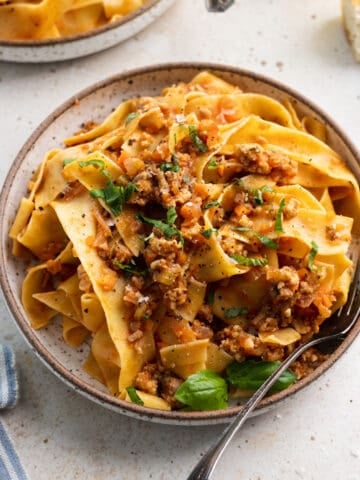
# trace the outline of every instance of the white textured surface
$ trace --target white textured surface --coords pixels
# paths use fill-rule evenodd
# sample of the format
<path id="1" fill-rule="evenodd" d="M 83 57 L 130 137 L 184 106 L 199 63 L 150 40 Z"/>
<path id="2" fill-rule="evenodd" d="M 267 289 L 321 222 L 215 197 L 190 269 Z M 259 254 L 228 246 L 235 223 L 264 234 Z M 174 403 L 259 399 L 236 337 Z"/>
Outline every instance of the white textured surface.
<path id="1" fill-rule="evenodd" d="M 236 0 L 235 4 L 226 14 L 208 14 L 201 0 L 177 0 L 174 6 L 157 21 L 136 37 L 110 50 L 84 59 L 53 65 L 15 65 L 0 63 L 0 145 L 2 154 L 0 169 L 2 180 L 12 160 L 26 139 L 40 121 L 66 98 L 94 82 L 119 71 L 152 63 L 171 61 L 207 61 L 229 63 L 269 75 L 301 91 L 331 114 L 360 147 L 360 67 L 353 59 L 341 28 L 339 0 L 301 0 Z M 22 400 L 14 410 L 2 415 L 31 480 L 146 480 L 185 480 L 193 465 L 222 427 L 191 427 L 185 428 L 148 424 L 109 412 L 72 392 L 48 371 L 27 347 L 1 302 L 0 307 L 0 341 L 6 341 L 14 346 L 19 364 Z M 272 412 L 250 420 L 231 446 L 215 472 L 213 480 L 360 480 L 360 376 L 358 372 L 360 361 L 360 339 L 330 371 L 309 388 Z"/>

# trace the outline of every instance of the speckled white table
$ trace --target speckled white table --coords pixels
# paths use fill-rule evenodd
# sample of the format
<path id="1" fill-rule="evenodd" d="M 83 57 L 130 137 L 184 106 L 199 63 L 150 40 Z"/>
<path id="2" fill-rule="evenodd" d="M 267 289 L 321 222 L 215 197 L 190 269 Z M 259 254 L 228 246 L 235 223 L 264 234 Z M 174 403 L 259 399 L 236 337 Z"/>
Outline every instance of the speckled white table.
<path id="1" fill-rule="evenodd" d="M 17 152 L 38 123 L 66 98 L 96 81 L 125 69 L 159 62 L 204 60 L 232 64 L 266 74 L 295 87 L 333 115 L 360 148 L 360 66 L 354 62 L 342 31 L 340 17 L 340 0 L 236 0 L 235 4 L 226 14 L 210 14 L 205 11 L 203 0 L 178 0 L 163 17 L 134 38 L 105 52 L 79 60 L 59 64 L 31 65 L 0 64 L 0 170 L 2 179 Z M 109 412 L 71 391 L 48 371 L 28 348 L 9 316 L 4 304 L 0 303 L 0 339 L 14 346 L 19 364 L 21 385 L 21 401 L 13 411 L 1 414 L 31 480 L 146 480 L 185 480 L 193 465 L 220 430 L 221 426 L 184 428 L 145 423 Z M 360 480 L 360 340 L 358 340 L 329 372 L 311 386 L 272 412 L 250 420 L 232 444 L 216 470 L 213 480 Z"/>

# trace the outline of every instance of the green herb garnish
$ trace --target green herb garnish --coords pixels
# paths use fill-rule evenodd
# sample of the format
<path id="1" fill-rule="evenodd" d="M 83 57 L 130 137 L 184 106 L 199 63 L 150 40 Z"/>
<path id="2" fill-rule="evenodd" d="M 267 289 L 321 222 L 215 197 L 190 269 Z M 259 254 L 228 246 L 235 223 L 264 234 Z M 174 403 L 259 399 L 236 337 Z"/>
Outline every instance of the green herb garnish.
<path id="1" fill-rule="evenodd" d="M 138 214 L 137 217 L 139 220 L 146 224 L 154 226 L 162 232 L 166 238 L 170 238 L 174 236 L 177 236 L 179 242 L 184 246 L 184 240 L 181 233 L 177 228 L 173 226 L 175 221 L 177 217 L 176 211 L 174 207 L 170 207 L 167 212 L 166 223 L 164 221 L 150 218 L 146 217 L 141 214 Z"/>
<path id="2" fill-rule="evenodd" d="M 101 171 L 103 174 L 105 167 L 105 163 L 103 160 L 95 159 L 91 159 L 93 160 L 83 161 L 79 161 L 78 163 L 81 168 L 92 165 L 93 166 L 98 167 Z M 107 173 L 106 176 L 108 176 Z"/>
<path id="3" fill-rule="evenodd" d="M 274 250 L 278 249 L 278 246 L 276 242 L 272 239 L 259 233 L 252 229 L 247 227 L 236 227 L 232 228 L 233 231 L 242 232 L 242 231 L 246 232 L 250 232 L 259 239 L 259 241 L 267 247 Z"/>
<path id="4" fill-rule="evenodd" d="M 208 148 L 206 144 L 202 141 L 198 134 L 196 127 L 192 125 L 188 126 L 189 131 L 189 135 L 192 142 L 195 147 L 202 153 L 208 152 Z"/>
<path id="5" fill-rule="evenodd" d="M 148 273 L 146 272 L 148 271 L 139 269 L 133 260 L 131 260 L 129 264 L 126 264 L 122 263 L 115 259 L 115 260 L 112 261 L 113 265 L 118 269 L 122 270 L 130 274 L 138 275 L 140 276 L 144 276 Z"/>
<path id="6" fill-rule="evenodd" d="M 143 406 L 144 404 L 144 403 L 139 396 L 135 388 L 136 387 L 131 386 L 129 387 L 127 387 L 126 390 L 128 394 L 131 401 L 136 404 L 139 405 Z"/>
<path id="7" fill-rule="evenodd" d="M 316 270 L 316 267 L 314 265 L 314 261 L 316 256 L 318 252 L 319 247 L 317 243 L 314 241 L 312 241 L 311 244 L 311 249 L 309 253 L 308 260 L 308 266 L 311 271 L 312 271 Z"/>
<path id="8" fill-rule="evenodd" d="M 168 162 L 160 165 L 160 170 L 164 172 L 171 171 L 176 173 L 180 171 L 180 167 L 178 162 L 178 158 L 176 154 L 177 153 L 174 153 L 171 158 L 172 162 Z"/>
<path id="9" fill-rule="evenodd" d="M 253 267 L 260 266 L 264 266 L 268 264 L 268 260 L 267 258 L 263 258 L 247 257 L 242 255 L 234 254 L 230 256 L 240 265 L 247 266 L 255 266 Z"/>
<path id="10" fill-rule="evenodd" d="M 208 305 L 212 305 L 214 303 L 215 295 L 215 290 L 211 289 L 210 289 L 207 295 L 206 300 L 206 301 Z"/>
<path id="11" fill-rule="evenodd" d="M 240 316 L 246 315 L 248 312 L 249 311 L 245 308 L 237 308 L 233 307 L 235 308 L 230 308 L 225 311 L 225 318 L 228 319 L 232 319 L 237 317 Z"/>
<path id="12" fill-rule="evenodd" d="M 243 178 L 235 178 L 232 180 L 232 184 L 235 185 L 239 186 L 240 187 L 245 189 L 245 185 L 242 179 Z"/>
<path id="13" fill-rule="evenodd" d="M 217 201 L 212 201 L 214 202 L 211 202 L 207 204 L 203 207 L 203 210 L 206 210 L 213 207 L 218 206 L 221 204 Z"/>
<path id="14" fill-rule="evenodd" d="M 227 367 L 226 372 L 226 378 L 229 383 L 237 388 L 244 390 L 249 390 L 253 391 L 257 390 L 272 373 L 277 369 L 280 364 L 279 361 L 270 362 L 266 361 L 250 360 L 246 360 L 242 362 L 234 362 Z M 286 370 L 275 383 L 269 392 L 277 392 L 286 388 L 296 381 L 296 375 L 290 370 Z"/>
<path id="15" fill-rule="evenodd" d="M 137 117 L 139 116 L 139 113 L 137 112 L 130 112 L 132 113 L 128 114 L 125 120 L 125 126 L 128 126 L 129 123 Z"/>
<path id="16" fill-rule="evenodd" d="M 216 169 L 218 168 L 218 164 L 216 159 L 215 157 L 211 157 L 207 165 L 207 167 L 210 171 L 212 169 Z"/>
<path id="17" fill-rule="evenodd" d="M 275 232 L 280 233 L 284 233 L 282 221 L 284 206 L 285 208 L 285 200 L 283 197 L 280 202 L 278 211 L 277 212 L 275 222 Z"/>
<path id="18" fill-rule="evenodd" d="M 121 186 L 115 185 L 113 181 L 109 179 L 104 189 L 94 189 L 90 190 L 90 195 L 94 198 L 99 198 L 103 199 L 106 204 L 110 209 L 114 216 L 118 216 L 122 212 L 124 205 L 128 202 L 131 197 L 133 193 L 138 191 L 136 185 L 132 183 L 129 183 L 125 186 Z"/>
<path id="19" fill-rule="evenodd" d="M 64 167 L 69 164 L 76 160 L 76 158 L 67 158 L 63 160 L 63 165 Z"/>
<path id="20" fill-rule="evenodd" d="M 256 204 L 259 205 L 263 205 L 264 202 L 263 197 L 263 192 L 273 192 L 273 190 L 270 186 L 266 185 L 263 185 L 262 187 L 255 189 L 254 189 L 250 192 L 252 193 Z"/>
<path id="21" fill-rule="evenodd" d="M 228 394 L 226 381 L 218 374 L 210 370 L 203 370 L 191 375 L 190 375 L 178 389 L 175 394 L 175 398 L 180 402 L 194 410 L 203 411 L 214 410 L 226 408 L 228 404 Z"/>
<path id="22" fill-rule="evenodd" d="M 212 233 L 217 234 L 218 234 L 218 233 L 217 229 L 213 228 L 208 228 L 210 229 L 203 230 L 201 233 L 201 235 L 205 237 L 207 239 L 209 239 L 211 237 Z"/>
<path id="23" fill-rule="evenodd" d="M 177 217 L 177 213 L 175 207 L 171 206 L 167 211 L 166 218 L 168 225 L 173 225 L 175 222 Z"/>

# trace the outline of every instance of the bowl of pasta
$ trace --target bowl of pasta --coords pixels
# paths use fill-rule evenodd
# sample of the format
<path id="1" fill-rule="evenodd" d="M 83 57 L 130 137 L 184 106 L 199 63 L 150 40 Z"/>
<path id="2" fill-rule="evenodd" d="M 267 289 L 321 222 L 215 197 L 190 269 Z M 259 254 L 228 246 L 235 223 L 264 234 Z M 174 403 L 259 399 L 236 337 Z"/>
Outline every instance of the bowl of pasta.
<path id="1" fill-rule="evenodd" d="M 98 52 L 107 49 L 138 33 L 165 12 L 175 0 L 68 0 L 64 1 L 50 0 L 25 0 L 21 1 L 11 0 L 0 0 L 0 60 L 29 63 L 36 63 L 69 60 Z"/>
<path id="2" fill-rule="evenodd" d="M 1 251 L 0 274 L 1 286 L 12 316 L 32 348 L 55 374 L 85 396 L 117 412 L 159 422 L 190 425 L 228 422 L 242 407 L 242 403 L 295 347 L 311 338 L 328 318 L 346 302 L 353 265 L 347 254 L 360 229 L 359 156 L 349 139 L 331 119 L 298 93 L 270 79 L 233 67 L 201 63 L 160 65 L 123 73 L 94 85 L 68 100 L 43 122 L 20 151 L 9 172 L 1 194 Z M 311 383 L 337 360 L 359 333 L 359 321 L 348 336 L 331 351 L 308 350 L 281 378 L 256 411 L 261 413 Z"/>

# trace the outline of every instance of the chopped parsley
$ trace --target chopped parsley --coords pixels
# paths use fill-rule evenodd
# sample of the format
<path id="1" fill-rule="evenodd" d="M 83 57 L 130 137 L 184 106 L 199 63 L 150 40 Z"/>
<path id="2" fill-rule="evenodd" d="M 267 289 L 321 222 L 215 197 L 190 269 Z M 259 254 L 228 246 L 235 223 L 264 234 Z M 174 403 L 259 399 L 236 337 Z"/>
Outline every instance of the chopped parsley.
<path id="1" fill-rule="evenodd" d="M 207 146 L 201 139 L 198 134 L 196 127 L 193 125 L 189 125 L 188 127 L 189 131 L 189 135 L 192 142 L 195 147 L 202 153 L 204 153 L 208 151 L 208 147 Z"/>
<path id="2" fill-rule="evenodd" d="M 217 201 L 212 201 L 214 202 L 211 202 L 207 204 L 203 207 L 203 210 L 206 210 L 213 207 L 218 206 L 221 204 Z"/>
<path id="3" fill-rule="evenodd" d="M 144 404 L 144 403 L 139 396 L 135 388 L 136 387 L 131 386 L 129 387 L 127 387 L 126 390 L 129 396 L 131 401 L 136 404 L 139 405 L 143 406 Z"/>
<path id="4" fill-rule="evenodd" d="M 208 228 L 210 229 L 203 230 L 201 233 L 201 235 L 208 239 L 211 237 L 212 233 L 217 234 L 218 234 L 218 233 L 217 229 L 213 228 Z"/>
<path id="5" fill-rule="evenodd" d="M 280 202 L 278 211 L 277 212 L 275 222 L 275 232 L 279 233 L 283 233 L 284 232 L 283 227 L 283 212 L 285 205 L 285 200 L 283 197 Z"/>
<path id="6" fill-rule="evenodd" d="M 121 186 L 115 185 L 113 181 L 109 179 L 104 189 L 94 189 L 90 190 L 90 195 L 94 198 L 99 198 L 103 199 L 106 204 L 110 209 L 114 216 L 118 216 L 122 212 L 124 205 L 128 202 L 131 197 L 133 193 L 138 191 L 136 185 L 132 183 L 129 183 L 125 186 Z"/>
<path id="7" fill-rule="evenodd" d="M 234 227 L 232 230 L 240 232 L 244 231 L 245 232 L 250 232 L 257 237 L 259 241 L 267 247 L 271 249 L 276 250 L 278 249 L 278 246 L 276 242 L 272 239 L 264 235 L 260 234 L 254 230 L 250 228 L 246 227 Z"/>
<path id="8" fill-rule="evenodd" d="M 129 123 L 137 117 L 139 116 L 139 113 L 137 112 L 130 112 L 132 113 L 128 114 L 125 120 L 125 126 L 128 126 Z"/>
<path id="9" fill-rule="evenodd" d="M 262 258 L 248 257 L 241 255 L 238 254 L 234 254 L 230 256 L 240 265 L 247 266 L 252 266 L 256 267 L 257 266 L 264 266 L 268 264 L 268 262 L 267 258 Z"/>
<path id="10" fill-rule="evenodd" d="M 233 307 L 235 308 L 228 308 L 225 312 L 225 318 L 228 319 L 232 319 L 237 317 L 240 316 L 246 315 L 248 312 L 249 311 L 245 308 L 237 308 Z"/>
<path id="11" fill-rule="evenodd" d="M 314 241 L 312 241 L 311 244 L 311 249 L 309 253 L 308 260 L 308 266 L 311 271 L 317 270 L 316 269 L 316 267 L 314 265 L 314 260 L 318 252 L 319 247 L 317 243 Z"/>

